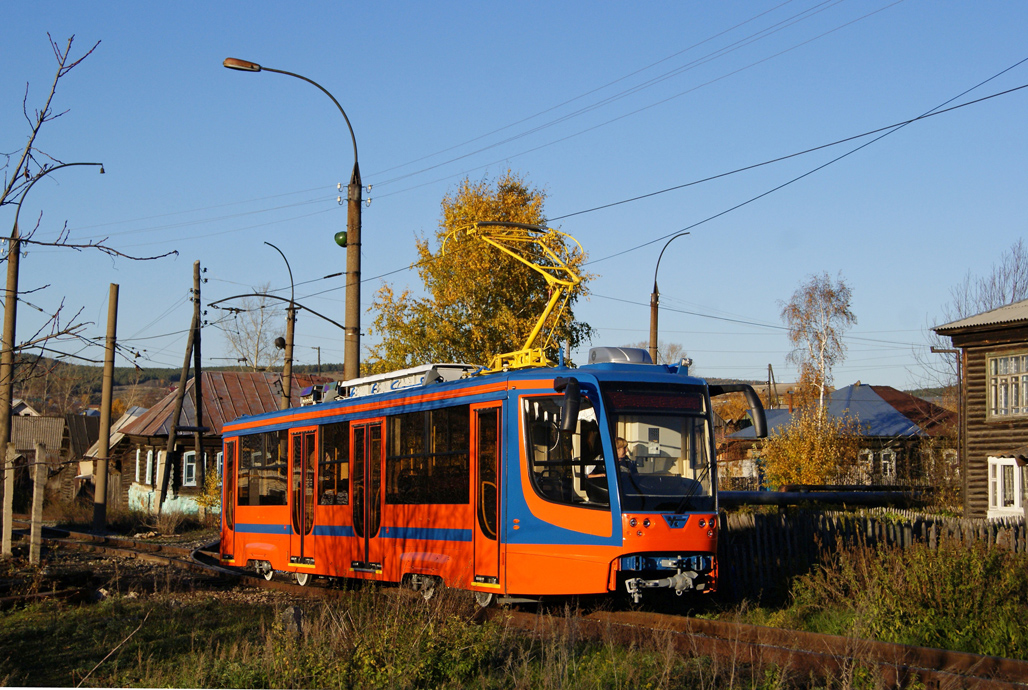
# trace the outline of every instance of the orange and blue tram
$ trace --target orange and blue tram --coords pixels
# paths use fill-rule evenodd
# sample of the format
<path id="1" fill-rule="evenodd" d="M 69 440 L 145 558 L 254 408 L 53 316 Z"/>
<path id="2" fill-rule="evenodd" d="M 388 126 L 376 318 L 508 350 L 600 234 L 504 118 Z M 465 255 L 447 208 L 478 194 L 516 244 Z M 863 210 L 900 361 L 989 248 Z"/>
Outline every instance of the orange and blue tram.
<path id="1" fill-rule="evenodd" d="M 221 563 L 253 569 L 267 578 L 285 572 L 304 585 L 314 576 L 409 584 L 428 595 L 440 585 L 470 591 L 483 606 L 493 601 L 625 592 L 638 602 L 646 590 L 713 592 L 717 586 L 718 499 L 711 396 L 734 392 L 746 394 L 759 435 L 765 425 L 759 399 L 748 385 L 715 386 L 688 374 L 688 359 L 677 365 L 652 365 L 645 350 L 592 348 L 587 366 L 522 369 L 479 375 L 468 365 L 431 365 L 307 390 L 299 408 L 240 418 L 225 426 Z"/>

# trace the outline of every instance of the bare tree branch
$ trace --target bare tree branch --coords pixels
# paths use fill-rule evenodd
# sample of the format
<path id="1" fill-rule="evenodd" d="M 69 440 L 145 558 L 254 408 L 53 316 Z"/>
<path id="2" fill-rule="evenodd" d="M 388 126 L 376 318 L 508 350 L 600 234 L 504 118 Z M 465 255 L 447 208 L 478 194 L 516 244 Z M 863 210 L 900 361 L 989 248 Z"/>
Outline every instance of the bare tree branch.
<path id="1" fill-rule="evenodd" d="M 107 238 L 94 242 L 89 242 L 81 244 L 62 241 L 47 242 L 24 239 L 19 240 L 23 244 L 29 244 L 39 246 L 57 247 L 74 249 L 80 251 L 87 249 L 94 249 L 110 256 L 115 256 L 137 261 L 147 261 L 154 260 L 171 256 L 177 256 L 180 252 L 173 250 L 159 255 L 144 257 L 130 255 L 102 244 Z"/>
<path id="2" fill-rule="evenodd" d="M 1028 298 L 1028 246 L 1020 237 L 1000 257 L 999 261 L 993 264 L 990 273 L 983 275 L 974 275 L 969 269 L 961 281 L 950 289 L 950 301 L 941 307 L 941 319 L 926 325 L 925 331 L 928 348 L 914 350 L 914 356 L 922 371 L 923 387 L 945 387 L 955 385 L 957 378 L 957 359 L 951 355 L 932 353 L 929 348 L 951 349 L 950 338 L 937 335 L 932 328 L 1023 300 Z"/>
<path id="3" fill-rule="evenodd" d="M 99 44 L 99 41 L 81 57 L 69 63 L 69 59 L 74 37 L 69 38 L 66 47 L 62 50 L 48 33 L 48 39 L 54 52 L 58 65 L 47 97 L 42 108 L 35 111 L 33 117 L 28 114 L 28 95 L 29 91 L 27 83 L 23 103 L 23 113 L 30 126 L 30 133 L 25 146 L 22 150 L 16 165 L 11 170 L 10 165 L 14 153 L 4 155 L 6 159 L 2 167 L 6 170 L 3 192 L 0 196 L 0 206 L 13 203 L 19 195 L 45 168 L 45 164 L 36 164 L 39 169 L 34 176 L 30 170 L 31 165 L 37 162 L 35 156 L 35 142 L 40 130 L 45 123 L 63 115 L 67 111 L 57 114 L 52 113 L 52 103 L 60 79 L 92 53 Z M 42 152 L 37 152 L 50 160 L 58 160 Z"/>

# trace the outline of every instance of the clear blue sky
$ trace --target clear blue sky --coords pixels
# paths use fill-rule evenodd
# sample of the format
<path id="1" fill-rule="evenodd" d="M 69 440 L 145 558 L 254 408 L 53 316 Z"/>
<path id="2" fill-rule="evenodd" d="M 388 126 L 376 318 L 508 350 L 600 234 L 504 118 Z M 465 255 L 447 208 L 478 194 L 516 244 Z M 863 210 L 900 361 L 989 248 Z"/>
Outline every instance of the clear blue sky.
<path id="1" fill-rule="evenodd" d="M 331 238 L 346 224 L 346 208 L 336 203 L 336 183 L 347 183 L 353 162 L 348 130 L 334 105 L 314 87 L 288 76 L 227 71 L 220 63 L 229 55 L 305 75 L 323 85 L 342 103 L 355 129 L 364 182 L 373 186 L 363 218 L 363 307 L 385 279 L 397 289 L 420 286 L 411 265 L 416 237 L 435 232 L 441 197 L 464 177 L 493 179 L 510 167 L 547 191 L 546 214 L 554 218 L 698 180 L 916 117 L 1028 57 L 1028 4 L 1018 2 L 828 1 L 612 3 L 66 2 L 40 1 L 0 5 L 0 140 L 4 153 L 22 148 L 29 129 L 20 112 L 27 82 L 29 109 L 42 103 L 55 67 L 46 32 L 61 44 L 74 34 L 76 56 L 101 40 L 94 54 L 62 80 L 54 105 L 69 112 L 44 129 L 37 145 L 64 162 L 103 161 L 107 174 L 72 167 L 35 186 L 22 210 L 22 229 L 43 212 L 39 237 L 53 237 L 66 220 L 74 242 L 101 239 L 126 254 L 151 255 L 177 249 L 179 257 L 141 263 L 64 249 L 31 249 L 22 262 L 22 289 L 50 286 L 25 298 L 50 312 L 64 299 L 66 315 L 80 310 L 89 336 L 104 335 L 109 282 L 120 283 L 119 341 L 145 352 L 142 365 L 181 366 L 191 311 L 188 296 L 194 259 L 207 268 L 204 304 L 266 283 L 289 288 L 285 265 L 265 241 L 281 246 L 292 266 L 299 301 L 342 322 L 343 279 L 315 280 L 344 269 L 345 253 Z M 793 380 L 779 307 L 810 274 L 825 271 L 850 283 L 858 325 L 849 332 L 847 360 L 835 370 L 836 385 L 862 382 L 911 388 L 921 381 L 913 354 L 965 272 L 985 273 L 1025 230 L 1028 88 L 911 125 L 782 189 L 700 225 L 670 245 L 660 265 L 661 339 L 683 344 L 700 376 L 764 379 L 770 362 L 779 381 Z M 739 174 L 552 223 L 579 239 L 593 260 L 592 295 L 577 312 L 599 332 L 592 345 L 623 345 L 648 338 L 649 298 L 661 239 L 763 194 L 866 142 L 866 138 Z M 342 362 L 343 332 L 303 315 L 297 326 L 296 361 Z M 1027 62 L 957 100 L 957 104 L 1028 83 Z M 223 334 L 208 326 L 203 342 L 206 365 L 227 365 Z M 39 326 L 38 314 L 23 306 L 17 336 L 26 340 Z M 66 345 L 65 351 L 101 360 L 101 349 Z M 14 209 L 3 209 L 0 227 L 10 227 Z"/>

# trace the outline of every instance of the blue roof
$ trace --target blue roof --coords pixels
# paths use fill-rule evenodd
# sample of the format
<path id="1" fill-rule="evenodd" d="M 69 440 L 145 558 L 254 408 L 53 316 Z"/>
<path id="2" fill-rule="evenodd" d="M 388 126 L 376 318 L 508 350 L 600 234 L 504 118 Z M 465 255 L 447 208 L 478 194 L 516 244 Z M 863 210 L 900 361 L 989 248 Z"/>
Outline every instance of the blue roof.
<path id="1" fill-rule="evenodd" d="M 828 416 L 837 417 L 846 415 L 856 418 L 861 426 L 864 436 L 885 437 L 918 436 L 926 435 L 921 428 L 879 395 L 872 386 L 858 383 L 832 392 L 828 396 L 826 407 Z M 779 432 L 791 422 L 792 414 L 786 410 L 775 409 L 766 411 L 769 435 Z M 729 439 L 755 439 L 753 426 L 730 435 Z"/>
<path id="2" fill-rule="evenodd" d="M 864 429 L 864 436 L 894 437 L 901 436 L 917 436 L 922 435 L 921 429 L 875 392 L 871 386 L 857 384 L 834 391 L 831 395 L 827 414 L 834 416 L 848 415 L 856 418 Z"/>

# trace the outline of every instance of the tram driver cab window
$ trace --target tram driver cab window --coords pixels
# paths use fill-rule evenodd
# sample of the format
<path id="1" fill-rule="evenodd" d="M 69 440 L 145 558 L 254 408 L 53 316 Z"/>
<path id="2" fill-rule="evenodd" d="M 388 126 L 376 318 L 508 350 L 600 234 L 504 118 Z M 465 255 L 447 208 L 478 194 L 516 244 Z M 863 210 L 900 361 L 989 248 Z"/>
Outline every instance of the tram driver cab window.
<path id="1" fill-rule="evenodd" d="M 522 410 L 526 449 L 533 488 L 538 495 L 548 501 L 598 509 L 609 509 L 609 487 L 602 441 L 596 411 L 586 394 L 582 396 L 578 419 L 571 433 L 561 433 L 560 426 L 562 395 L 545 395 L 522 398 Z"/>

